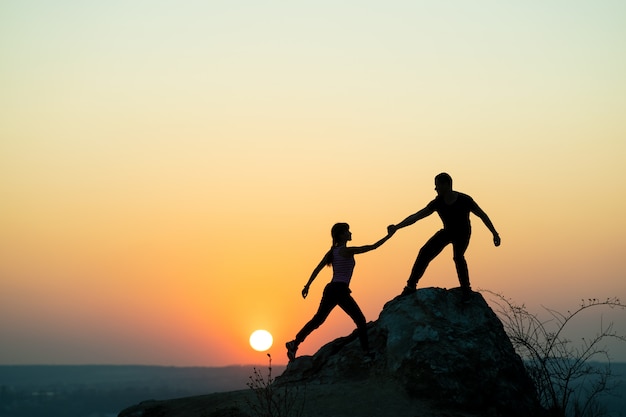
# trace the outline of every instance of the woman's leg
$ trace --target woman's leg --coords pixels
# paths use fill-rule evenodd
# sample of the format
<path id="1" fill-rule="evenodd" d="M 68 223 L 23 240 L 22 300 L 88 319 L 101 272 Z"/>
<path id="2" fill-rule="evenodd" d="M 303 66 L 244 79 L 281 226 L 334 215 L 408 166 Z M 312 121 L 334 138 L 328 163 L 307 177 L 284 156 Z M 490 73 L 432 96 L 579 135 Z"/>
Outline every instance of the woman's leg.
<path id="1" fill-rule="evenodd" d="M 299 331 L 294 340 L 296 347 L 305 340 L 308 335 L 314 330 L 318 328 L 326 319 L 330 313 L 338 303 L 337 291 L 334 285 L 328 284 L 325 288 L 323 294 L 318 310 L 311 320 Z"/>
<path id="2" fill-rule="evenodd" d="M 338 305 L 350 316 L 357 326 L 357 331 L 361 346 L 366 353 L 370 351 L 367 330 L 367 325 L 365 317 L 360 308 L 354 299 L 350 294 L 350 290 L 346 286 L 346 291 L 339 301 Z"/>

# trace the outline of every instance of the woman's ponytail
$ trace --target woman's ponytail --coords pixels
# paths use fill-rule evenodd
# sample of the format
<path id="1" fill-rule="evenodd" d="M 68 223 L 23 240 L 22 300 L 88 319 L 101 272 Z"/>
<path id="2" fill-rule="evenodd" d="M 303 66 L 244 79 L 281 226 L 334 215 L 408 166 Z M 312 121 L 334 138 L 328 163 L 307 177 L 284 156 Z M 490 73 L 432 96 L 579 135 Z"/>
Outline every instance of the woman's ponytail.
<path id="1" fill-rule="evenodd" d="M 349 225 L 346 223 L 336 223 L 331 229 L 332 245 L 329 251 L 326 256 L 326 265 L 328 266 L 332 265 L 333 257 L 333 249 L 338 245 L 342 235 L 349 231 Z"/>

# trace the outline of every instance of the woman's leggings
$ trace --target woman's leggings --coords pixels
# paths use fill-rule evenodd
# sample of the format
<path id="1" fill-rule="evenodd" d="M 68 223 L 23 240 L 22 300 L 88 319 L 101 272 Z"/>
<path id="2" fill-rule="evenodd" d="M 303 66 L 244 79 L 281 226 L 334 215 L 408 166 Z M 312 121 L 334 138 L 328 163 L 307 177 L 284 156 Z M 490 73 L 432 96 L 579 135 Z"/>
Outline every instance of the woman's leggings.
<path id="1" fill-rule="evenodd" d="M 311 332 L 319 327 L 326 319 L 335 306 L 339 306 L 350 316 L 357 326 L 358 335 L 362 347 L 367 353 L 369 349 L 366 320 L 361 310 L 351 295 L 351 291 L 348 286 L 348 284 L 336 282 L 331 282 L 325 286 L 323 294 L 318 310 L 311 320 L 301 329 L 296 336 L 295 341 L 298 346 Z"/>

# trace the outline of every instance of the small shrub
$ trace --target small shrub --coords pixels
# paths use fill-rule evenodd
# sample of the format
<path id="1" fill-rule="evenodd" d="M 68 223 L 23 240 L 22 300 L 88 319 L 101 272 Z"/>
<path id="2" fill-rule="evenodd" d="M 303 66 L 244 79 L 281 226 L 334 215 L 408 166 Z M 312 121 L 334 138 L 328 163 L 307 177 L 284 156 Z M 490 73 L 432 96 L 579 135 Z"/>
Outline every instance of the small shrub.
<path id="1" fill-rule="evenodd" d="M 269 361 L 267 377 L 264 377 L 260 370 L 253 368 L 253 375 L 249 376 L 250 381 L 246 384 L 254 393 L 254 401 L 248 401 L 248 405 L 257 417 L 298 417 L 303 416 L 305 400 L 305 392 L 301 395 L 299 386 L 290 386 L 287 384 L 280 387 L 276 387 L 272 375 L 272 362 L 271 355 L 267 354 Z"/>

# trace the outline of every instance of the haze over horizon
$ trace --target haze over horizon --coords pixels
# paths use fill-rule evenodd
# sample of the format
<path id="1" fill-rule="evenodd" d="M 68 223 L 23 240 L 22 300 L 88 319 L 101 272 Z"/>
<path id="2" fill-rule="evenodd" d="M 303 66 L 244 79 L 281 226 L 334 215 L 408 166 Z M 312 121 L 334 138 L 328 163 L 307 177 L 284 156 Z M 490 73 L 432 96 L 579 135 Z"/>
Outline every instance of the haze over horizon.
<path id="1" fill-rule="evenodd" d="M 455 189 L 471 195 L 488 214 L 502 236 L 502 246 L 494 248 L 489 231 L 473 216 L 473 234 L 467 257 L 473 289 L 497 291 L 540 313 L 543 306 L 562 311 L 576 308 L 582 298 L 625 298 L 626 206 L 626 2 L 555 1 L 547 4 L 483 1 L 294 2 L 212 1 L 110 1 L 106 2 L 9 0 L 0 3 L 0 192 L 3 197 L 0 219 L 0 364 L 134 364 L 200 366 L 265 363 L 266 354 L 253 351 L 247 340 L 254 330 L 267 329 L 275 340 L 270 352 L 276 364 L 286 363 L 284 345 L 315 312 L 330 271 L 323 270 L 304 301 L 299 292 L 331 243 L 330 227 L 338 221 L 350 223 L 354 245 L 372 244 L 386 233 L 386 228 L 425 206 L 435 196 L 433 179 L 440 171 L 452 174 Z M 368 321 L 376 320 L 384 304 L 401 292 L 420 246 L 442 225 L 436 214 L 400 231 L 378 250 L 358 256 L 351 288 Z M 300 346 L 299 354 L 311 354 L 324 344 L 353 330 L 352 321 L 339 309 Z M 431 265 L 417 287 L 458 287 L 449 247 Z M 588 316 L 575 325 L 574 339 L 595 334 L 601 324 L 613 321 L 617 330 L 626 335 L 624 311 L 611 310 Z M 614 360 L 626 362 L 626 346 L 618 343 L 611 351 Z"/>

